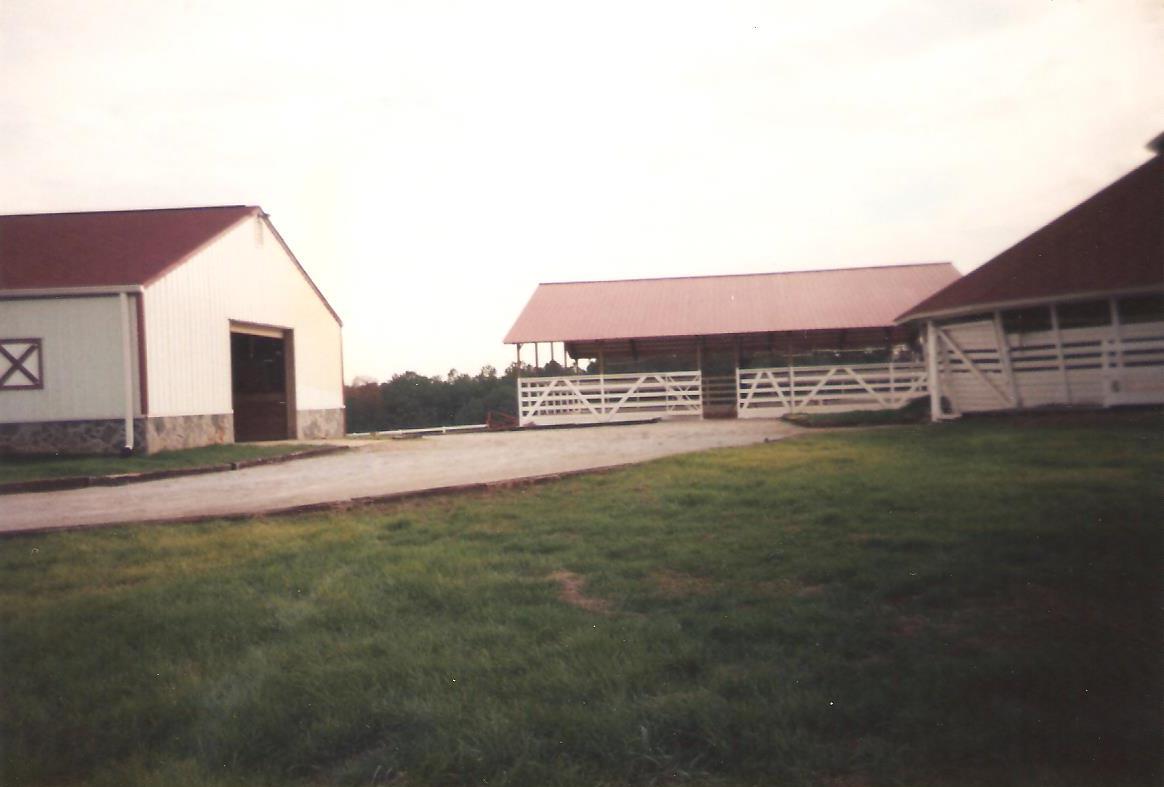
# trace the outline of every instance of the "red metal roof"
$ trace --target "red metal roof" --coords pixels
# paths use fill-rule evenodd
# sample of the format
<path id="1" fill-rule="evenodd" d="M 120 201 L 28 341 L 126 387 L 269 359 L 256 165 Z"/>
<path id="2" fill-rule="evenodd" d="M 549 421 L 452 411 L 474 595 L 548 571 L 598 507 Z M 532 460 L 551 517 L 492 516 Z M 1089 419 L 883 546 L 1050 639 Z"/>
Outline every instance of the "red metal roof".
<path id="1" fill-rule="evenodd" d="M 960 279 L 912 307 L 898 319 L 905 320 L 928 314 L 968 312 L 978 307 L 1010 302 L 1035 301 L 1076 294 L 1108 292 L 1164 285 L 1164 156 L 1157 156 Z"/>
<path id="2" fill-rule="evenodd" d="M 861 328 L 891 326 L 898 313 L 958 278 L 958 271 L 949 263 L 923 264 L 797 272 L 591 282 L 550 283 L 539 285 L 504 341 L 509 344 L 542 341 L 570 341 Z"/>
<path id="3" fill-rule="evenodd" d="M 0 216 L 0 289 L 29 289 L 147 284 L 240 220 L 262 212 L 260 208 L 248 206 L 220 207 Z"/>

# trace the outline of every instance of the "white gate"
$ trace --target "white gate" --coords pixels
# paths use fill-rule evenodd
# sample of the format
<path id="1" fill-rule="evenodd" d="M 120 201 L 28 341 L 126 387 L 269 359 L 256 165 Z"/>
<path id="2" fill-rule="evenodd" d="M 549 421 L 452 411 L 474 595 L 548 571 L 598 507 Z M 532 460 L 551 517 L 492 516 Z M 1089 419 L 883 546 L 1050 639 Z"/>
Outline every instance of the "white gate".
<path id="1" fill-rule="evenodd" d="M 758 417 L 775 417 L 794 412 L 817 412 L 897 409 L 913 399 L 927 394 L 925 367 L 920 361 L 888 364 L 860 364 L 742 369 L 737 371 L 738 413 L 739 418 Z"/>
<path id="2" fill-rule="evenodd" d="M 529 378 L 518 378 L 520 426 L 535 425 L 598 423 L 647 419 L 678 415 L 701 415 L 701 374 L 697 371 Z"/>

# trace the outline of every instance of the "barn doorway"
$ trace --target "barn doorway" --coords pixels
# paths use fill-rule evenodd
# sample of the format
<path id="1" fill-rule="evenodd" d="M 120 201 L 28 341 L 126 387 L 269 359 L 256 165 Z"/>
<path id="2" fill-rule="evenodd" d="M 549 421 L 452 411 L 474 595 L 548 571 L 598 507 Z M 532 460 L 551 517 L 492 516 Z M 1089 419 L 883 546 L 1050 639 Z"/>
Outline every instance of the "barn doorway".
<path id="1" fill-rule="evenodd" d="M 294 432 L 292 419 L 295 411 L 293 400 L 293 354 L 291 331 L 261 326 L 231 325 L 232 400 L 235 442 L 241 442 L 288 439 Z"/>
<path id="2" fill-rule="evenodd" d="M 737 362 L 734 350 L 713 349 L 703 349 L 700 359 L 702 409 L 704 418 L 737 418 L 737 383 L 736 374 Z"/>

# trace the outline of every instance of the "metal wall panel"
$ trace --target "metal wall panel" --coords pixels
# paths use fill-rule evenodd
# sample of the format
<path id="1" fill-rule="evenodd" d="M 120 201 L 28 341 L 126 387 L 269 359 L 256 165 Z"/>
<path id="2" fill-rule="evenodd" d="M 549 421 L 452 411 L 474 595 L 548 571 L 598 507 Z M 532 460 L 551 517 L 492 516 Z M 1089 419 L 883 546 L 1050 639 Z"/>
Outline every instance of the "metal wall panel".
<path id="1" fill-rule="evenodd" d="M 263 220 L 257 217 L 237 225 L 191 258 L 146 288 L 145 312 L 150 414 L 158 416 L 231 413 L 230 325 L 232 321 L 290 329 L 294 332 L 296 408 L 302 410 L 343 408 L 340 326 Z"/>
<path id="2" fill-rule="evenodd" d="M 42 390 L 0 390 L 0 422 L 8 423 L 119 418 L 124 417 L 121 314 L 117 295 L 98 297 L 36 298 L 0 300 L 0 338 L 38 338 L 42 340 L 41 367 L 44 384 Z M 136 368 L 134 374 L 135 411 L 139 410 Z M 134 337 L 131 364 L 136 367 L 137 349 Z"/>

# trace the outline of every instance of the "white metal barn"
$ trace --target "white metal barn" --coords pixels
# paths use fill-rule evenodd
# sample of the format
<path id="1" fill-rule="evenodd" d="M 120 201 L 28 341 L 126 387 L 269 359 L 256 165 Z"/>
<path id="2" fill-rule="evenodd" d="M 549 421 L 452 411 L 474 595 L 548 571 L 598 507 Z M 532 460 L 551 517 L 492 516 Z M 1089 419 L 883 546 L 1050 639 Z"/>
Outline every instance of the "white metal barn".
<path id="1" fill-rule="evenodd" d="M 964 277 L 917 304 L 898 319 L 919 327 L 925 340 L 932 418 L 936 420 L 966 412 L 1021 409 L 1052 405 L 1105 406 L 1164 402 L 1164 162 L 1157 138 L 1153 148 L 1158 155 Z"/>
<path id="2" fill-rule="evenodd" d="M 152 452 L 243 440 L 337 437 L 345 433 L 340 321 L 260 207 L 232 206 L 182 209 L 0 216 L 0 451 L 83 453 L 134 450 Z"/>

